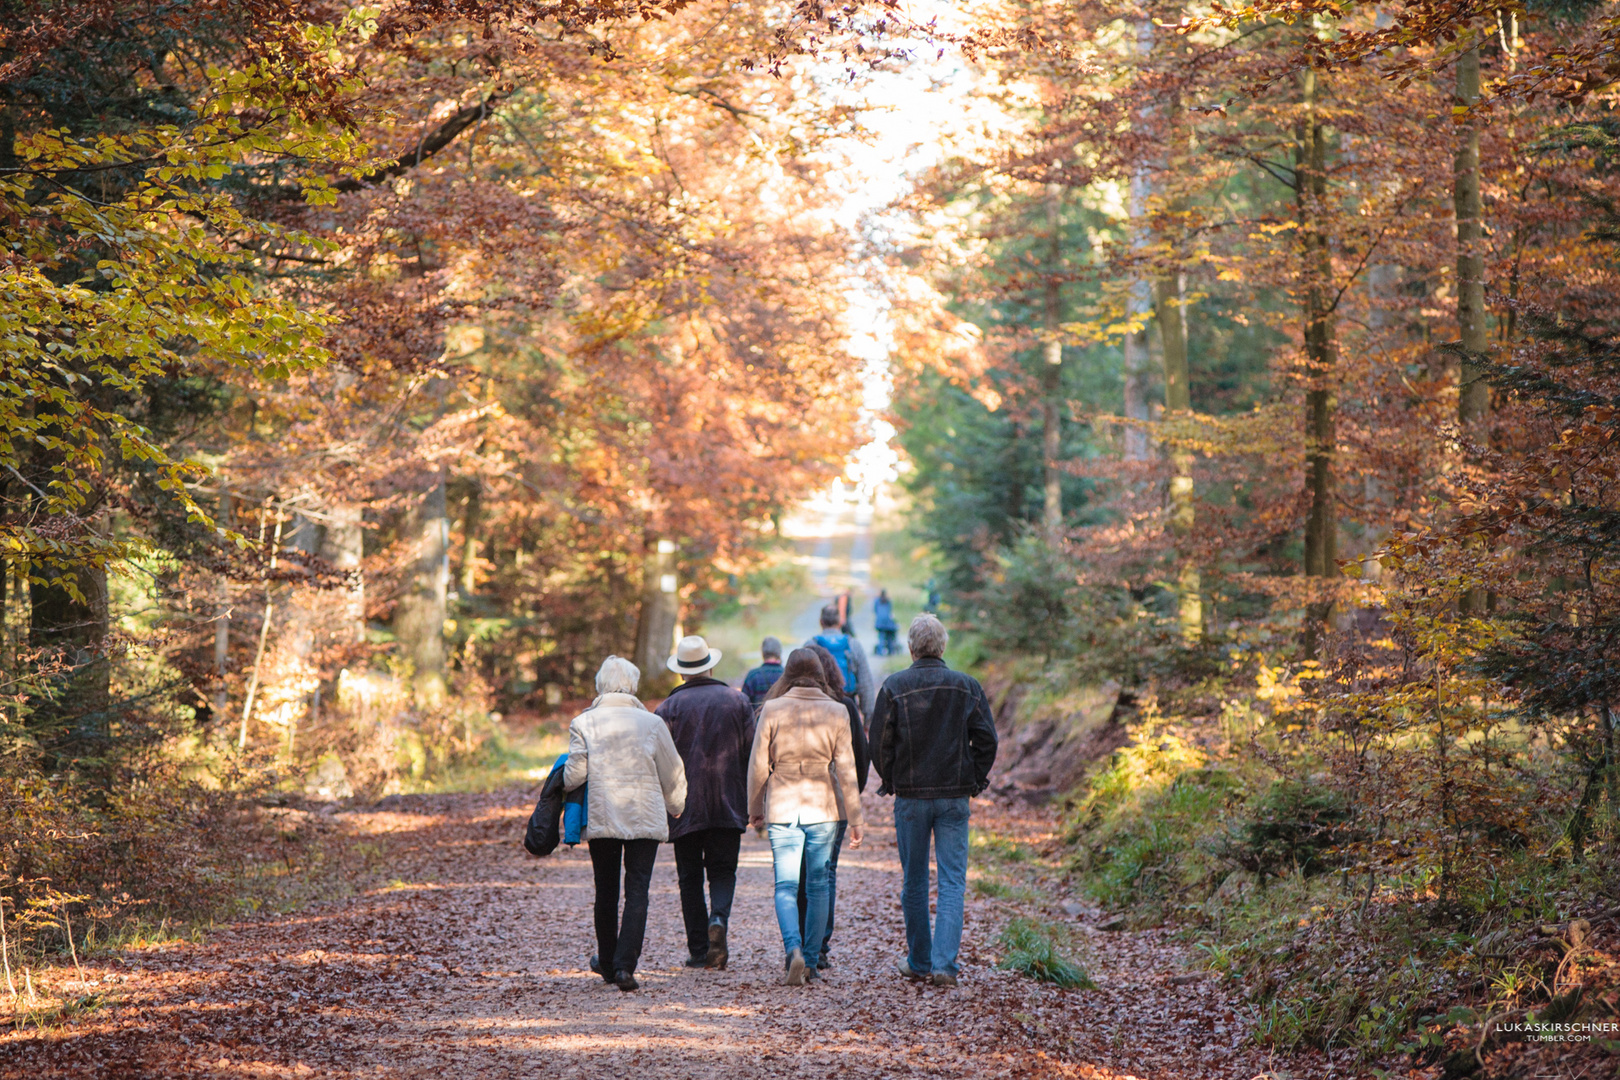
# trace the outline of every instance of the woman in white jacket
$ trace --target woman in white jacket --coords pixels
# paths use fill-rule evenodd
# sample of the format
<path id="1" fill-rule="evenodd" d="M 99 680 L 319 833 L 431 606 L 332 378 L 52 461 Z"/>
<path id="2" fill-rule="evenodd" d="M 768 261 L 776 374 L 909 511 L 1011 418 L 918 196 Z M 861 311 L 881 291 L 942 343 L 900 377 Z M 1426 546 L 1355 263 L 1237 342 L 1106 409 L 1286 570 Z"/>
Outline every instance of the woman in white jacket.
<path id="1" fill-rule="evenodd" d="M 572 720 L 564 783 L 572 791 L 587 783 L 585 839 L 592 859 L 595 888 L 594 920 L 599 950 L 590 967 L 625 993 L 639 988 L 634 976 L 644 940 L 650 880 L 659 844 L 668 838 L 668 817 L 679 817 L 686 806 L 685 769 L 665 723 L 635 698 L 640 672 L 630 661 L 610 655 L 595 676 L 598 695 L 591 708 Z M 620 862 L 624 867 L 624 908 L 619 921 Z"/>

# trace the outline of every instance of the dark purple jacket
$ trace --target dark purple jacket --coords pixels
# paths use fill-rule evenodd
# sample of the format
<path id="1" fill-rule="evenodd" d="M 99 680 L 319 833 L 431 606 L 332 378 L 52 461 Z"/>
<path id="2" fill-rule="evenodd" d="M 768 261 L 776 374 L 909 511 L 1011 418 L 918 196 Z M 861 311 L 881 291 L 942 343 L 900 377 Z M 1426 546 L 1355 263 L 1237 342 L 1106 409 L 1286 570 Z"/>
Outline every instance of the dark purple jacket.
<path id="1" fill-rule="evenodd" d="M 755 730 L 754 710 L 745 696 L 723 682 L 700 675 L 679 685 L 655 711 L 667 724 L 686 771 L 687 791 L 686 807 L 680 818 L 669 819 L 670 840 L 710 828 L 745 830 L 747 826 L 747 771 Z"/>

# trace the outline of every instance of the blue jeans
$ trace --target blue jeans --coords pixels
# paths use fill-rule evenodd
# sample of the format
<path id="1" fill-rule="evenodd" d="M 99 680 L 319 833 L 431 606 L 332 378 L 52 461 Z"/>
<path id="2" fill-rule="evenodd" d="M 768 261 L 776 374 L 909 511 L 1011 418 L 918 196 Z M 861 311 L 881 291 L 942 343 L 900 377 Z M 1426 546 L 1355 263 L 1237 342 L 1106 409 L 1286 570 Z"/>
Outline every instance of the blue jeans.
<path id="1" fill-rule="evenodd" d="M 775 880 L 774 901 L 785 952 L 789 954 L 796 948 L 802 949 L 806 965 L 813 970 L 817 965 L 826 928 L 828 912 L 828 865 L 838 830 L 838 821 L 812 824 L 769 824 L 768 834 L 773 856 Z M 801 938 L 797 895 L 801 865 L 805 873 L 807 902 L 804 933 Z"/>
<path id="2" fill-rule="evenodd" d="M 895 797 L 894 812 L 898 853 L 903 872 L 902 903 L 908 950 L 907 964 L 919 977 L 935 972 L 958 975 L 957 957 L 963 928 L 965 891 L 969 843 L 969 798 L 925 799 Z M 934 927 L 929 928 L 930 838 L 934 843 L 938 872 L 938 893 Z"/>
<path id="3" fill-rule="evenodd" d="M 827 866 L 827 914 L 825 930 L 819 954 L 824 957 L 829 950 L 835 924 L 837 864 L 848 821 L 840 820 Z M 804 933 L 807 906 L 806 873 L 802 865 L 796 899 L 799 916 L 799 926 L 801 937 Z"/>

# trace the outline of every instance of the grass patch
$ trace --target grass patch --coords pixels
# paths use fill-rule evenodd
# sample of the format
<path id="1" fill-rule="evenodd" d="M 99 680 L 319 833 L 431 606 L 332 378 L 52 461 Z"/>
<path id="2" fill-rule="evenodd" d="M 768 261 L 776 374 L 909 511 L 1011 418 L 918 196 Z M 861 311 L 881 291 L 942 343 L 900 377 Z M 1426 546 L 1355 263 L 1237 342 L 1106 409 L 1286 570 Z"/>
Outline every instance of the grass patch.
<path id="1" fill-rule="evenodd" d="M 542 782 L 556 758 L 568 749 L 567 717 L 553 721 L 543 721 L 515 734 L 499 729 L 473 754 L 421 779 L 402 781 L 401 792 L 413 794 L 483 792 L 515 786 L 532 786 Z"/>
<path id="2" fill-rule="evenodd" d="M 975 895 L 983 898 L 1003 900 L 1019 903 L 1036 903 L 1041 898 L 1036 891 L 1030 888 L 1013 885 L 999 878 L 990 876 L 978 876 L 971 881 L 970 888 Z"/>
<path id="3" fill-rule="evenodd" d="M 1033 857 L 1033 853 L 1010 837 L 978 829 L 970 829 L 970 856 L 979 861 L 987 864 L 1028 863 Z"/>
<path id="4" fill-rule="evenodd" d="M 998 945 L 1004 951 L 998 967 L 1067 989 L 1095 989 L 1096 985 L 1082 965 L 1065 954 L 1063 950 L 1071 944 L 1066 929 L 1054 924 L 1032 919 L 1019 918 L 1011 921 L 998 939 Z"/>

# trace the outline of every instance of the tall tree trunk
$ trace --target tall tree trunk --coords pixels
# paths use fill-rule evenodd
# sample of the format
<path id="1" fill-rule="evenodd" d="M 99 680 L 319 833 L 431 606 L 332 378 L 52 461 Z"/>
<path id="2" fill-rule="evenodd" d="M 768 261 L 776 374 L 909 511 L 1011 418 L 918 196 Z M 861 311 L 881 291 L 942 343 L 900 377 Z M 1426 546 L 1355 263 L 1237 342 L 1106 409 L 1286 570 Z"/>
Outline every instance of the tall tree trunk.
<path id="1" fill-rule="evenodd" d="M 1183 642 L 1192 647 L 1202 639 L 1201 575 L 1191 549 L 1196 515 L 1192 469 L 1194 459 L 1191 450 L 1175 449 L 1170 451 L 1171 476 L 1168 487 L 1169 524 L 1176 543 L 1179 566 L 1177 574 L 1178 621 Z M 1189 339 L 1185 292 L 1185 274 L 1178 268 L 1173 274 L 1165 266 L 1154 281 L 1155 320 L 1160 332 L 1166 415 L 1191 412 Z M 1191 155 L 1190 132 L 1185 126 L 1179 94 L 1172 92 L 1166 107 L 1163 144 L 1165 148 L 1164 172 L 1168 176 L 1180 175 Z M 1184 238 L 1180 220 L 1186 202 L 1177 195 L 1171 201 L 1167 236 L 1171 257 L 1179 262 Z M 1179 39 L 1173 39 L 1172 48 L 1179 50 Z"/>
<path id="2" fill-rule="evenodd" d="M 1318 91 L 1316 71 L 1307 69 L 1300 77 L 1304 112 L 1296 132 L 1296 194 L 1305 277 L 1304 340 L 1311 381 L 1307 396 L 1307 479 L 1310 501 L 1305 530 L 1305 575 L 1332 580 L 1337 577 L 1336 451 L 1336 325 L 1331 297 L 1332 271 L 1330 240 L 1323 222 L 1326 197 L 1326 132 L 1316 109 Z M 1332 600 L 1314 601 L 1306 612 L 1305 647 L 1307 655 L 1315 657 L 1321 627 L 1332 612 Z"/>
<path id="3" fill-rule="evenodd" d="M 1180 565 L 1178 572 L 1178 620 L 1184 644 L 1195 646 L 1202 636 L 1201 576 L 1196 561 L 1188 549 L 1195 525 L 1194 483 L 1192 475 L 1193 453 L 1179 449 L 1171 452 L 1172 473 L 1169 485 L 1170 525 L 1177 542 Z M 1156 319 L 1160 332 L 1164 369 L 1166 414 L 1191 411 L 1184 274 L 1178 273 L 1160 278 L 1155 282 Z"/>
<path id="4" fill-rule="evenodd" d="M 1058 274 L 1061 260 L 1061 185 L 1054 183 L 1047 185 L 1046 204 L 1048 236 L 1047 269 L 1044 302 L 1044 328 L 1048 336 L 1045 344 L 1042 377 L 1043 457 L 1044 500 L 1042 523 L 1049 542 L 1055 544 L 1061 540 L 1063 531 L 1062 480 L 1059 464 L 1061 452 L 1062 345 L 1059 337 L 1061 318 L 1061 298 Z"/>
<path id="5" fill-rule="evenodd" d="M 679 617 L 679 601 L 674 542 L 648 537 L 644 558 L 641 604 L 637 630 L 635 662 L 642 672 L 641 691 L 646 698 L 664 696 L 674 684 L 674 675 L 667 670 L 667 659 L 672 654 Z"/>
<path id="6" fill-rule="evenodd" d="M 458 587 L 459 593 L 464 599 L 476 595 L 478 582 L 477 573 L 480 544 L 478 534 L 482 519 L 481 489 L 475 484 L 470 490 L 466 500 L 462 523 L 463 539 Z"/>
<path id="7" fill-rule="evenodd" d="M 104 566 L 81 564 L 71 568 L 78 595 L 64 585 L 30 582 L 29 645 L 63 665 L 63 673 L 55 678 L 55 696 L 33 702 L 33 716 L 58 767 L 68 759 L 79 758 L 92 763 L 85 771 L 106 786 L 112 776 L 99 764 L 110 749 L 110 686 L 111 664 L 104 647 L 109 625 L 107 573 Z M 107 528 L 106 513 L 97 512 L 89 518 L 91 528 L 101 532 Z M 35 572 L 46 579 L 64 574 L 61 569 L 40 566 Z"/>
<path id="8" fill-rule="evenodd" d="M 447 616 L 449 536 L 447 512 L 445 469 L 441 466 L 436 479 L 415 515 L 414 526 L 417 542 L 414 579 L 410 590 L 402 600 L 396 622 L 396 632 L 414 668 L 413 686 L 417 700 L 427 706 L 437 705 L 444 700 L 446 653 L 444 625 Z"/>
<path id="9" fill-rule="evenodd" d="M 1459 379 L 1458 420 L 1465 427 L 1478 424 L 1488 414 L 1491 402 L 1490 387 L 1477 360 L 1483 357 L 1489 347 L 1485 300 L 1485 274 L 1479 156 L 1479 128 L 1471 115 L 1461 131 L 1454 159 L 1454 205 L 1457 239 L 1457 317 L 1463 354 Z M 1460 55 L 1455 66 L 1457 105 L 1468 109 L 1478 102 L 1480 94 L 1480 60 L 1477 46 Z M 1486 590 L 1477 587 L 1466 590 L 1459 605 L 1465 613 L 1481 614 L 1489 607 Z"/>
<path id="10" fill-rule="evenodd" d="M 1132 285 L 1127 305 L 1127 316 L 1130 321 L 1141 324 L 1141 329 L 1126 334 L 1123 344 L 1124 413 L 1127 418 L 1137 422 L 1126 427 L 1124 435 L 1124 458 L 1128 461 L 1149 461 L 1152 456 L 1152 441 L 1144 425 L 1152 419 L 1149 391 L 1152 360 L 1146 325 L 1151 312 L 1151 284 L 1144 279 Z"/>
<path id="11" fill-rule="evenodd" d="M 269 547 L 268 566 L 264 581 L 262 617 L 253 660 L 245 693 L 238 742 L 238 749 L 245 749 L 250 731 L 250 724 L 257 698 L 266 650 L 275 615 L 274 590 L 274 576 L 278 563 L 284 525 L 283 504 L 277 504 L 274 513 L 275 523 Z M 262 546 L 267 525 L 264 515 L 275 500 L 267 499 L 260 518 L 259 537 Z"/>
<path id="12" fill-rule="evenodd" d="M 1133 281 L 1127 298 L 1126 313 L 1128 320 L 1141 328 L 1126 334 L 1123 344 L 1124 413 L 1127 418 L 1136 422 L 1125 429 L 1124 458 L 1129 461 L 1148 461 L 1152 455 L 1152 444 L 1144 425 L 1152 418 L 1149 397 L 1149 375 L 1152 364 L 1146 326 L 1153 310 L 1152 285 L 1146 277 Z M 1152 189 L 1152 181 L 1146 163 L 1139 163 L 1130 180 L 1127 210 L 1133 232 L 1131 243 L 1133 252 L 1140 253 L 1147 246 L 1143 223 Z M 1153 23 L 1146 18 L 1136 23 L 1135 51 L 1139 62 L 1145 62 L 1152 52 L 1154 37 Z"/>
<path id="13" fill-rule="evenodd" d="M 339 637 L 359 644 L 366 640 L 364 584 L 360 574 L 363 556 L 362 507 L 354 504 L 338 504 L 329 509 L 330 520 L 323 536 L 320 555 L 337 569 L 353 574 L 353 583 L 344 595 L 342 620 L 345 630 Z"/>
<path id="14" fill-rule="evenodd" d="M 227 674 L 229 655 L 230 611 L 231 601 L 229 580 L 227 574 L 221 573 L 215 583 L 216 603 L 214 634 L 214 684 L 212 696 L 212 714 L 215 724 L 224 721 L 228 708 Z M 230 528 L 232 516 L 232 496 L 221 476 L 216 525 L 224 530 Z"/>
<path id="15" fill-rule="evenodd" d="M 1457 315 L 1464 358 L 1461 367 L 1458 415 L 1461 424 L 1473 424 L 1487 415 L 1490 407 L 1490 387 L 1481 368 L 1473 360 L 1483 357 L 1489 347 L 1485 300 L 1485 277 L 1479 149 L 1479 128 L 1471 116 L 1462 129 L 1454 159 L 1454 204 L 1457 238 Z M 1477 104 L 1480 96 L 1480 60 L 1477 46 L 1461 55 L 1456 64 L 1456 104 L 1466 108 Z"/>

